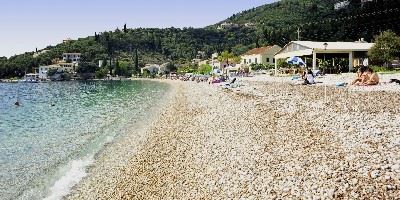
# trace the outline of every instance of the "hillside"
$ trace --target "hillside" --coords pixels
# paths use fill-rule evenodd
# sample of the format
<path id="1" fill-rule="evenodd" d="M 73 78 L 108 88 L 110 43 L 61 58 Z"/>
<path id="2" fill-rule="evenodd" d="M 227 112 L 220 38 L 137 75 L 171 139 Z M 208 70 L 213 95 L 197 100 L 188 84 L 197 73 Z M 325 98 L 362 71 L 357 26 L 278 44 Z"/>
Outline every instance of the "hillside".
<path id="1" fill-rule="evenodd" d="M 138 49 L 139 63 L 142 67 L 146 63 L 156 63 L 160 64 L 167 61 L 171 61 L 175 63 L 187 63 L 196 56 L 198 51 L 204 51 L 208 57 L 214 52 L 220 52 L 226 49 L 238 55 L 251 48 L 271 44 L 276 44 L 282 46 L 293 40 L 298 40 L 298 30 L 300 30 L 300 40 L 329 41 L 353 41 L 363 37 L 368 41 L 372 41 L 375 35 L 384 30 L 391 29 L 396 33 L 400 33 L 400 15 L 396 14 L 400 11 L 400 2 L 396 0 L 377 0 L 361 5 L 360 0 L 351 0 L 349 5 L 339 10 L 334 10 L 334 1 L 328 0 L 283 0 L 278 2 L 265 5 L 238 13 L 223 21 L 205 28 L 172 28 L 160 29 L 154 28 L 140 29 L 131 29 L 124 27 L 124 29 L 100 33 L 78 40 L 47 47 L 48 52 L 36 58 L 32 57 L 34 51 L 8 58 L 0 58 L 0 78 L 22 76 L 27 72 L 31 72 L 39 66 L 51 64 L 54 59 L 59 59 L 64 52 L 81 52 L 86 62 L 97 63 L 98 60 L 110 58 L 123 61 L 129 66 L 133 65 L 133 52 Z M 230 23 L 238 26 L 220 28 L 222 23 Z M 251 26 L 244 26 L 247 22 Z"/>
<path id="2" fill-rule="evenodd" d="M 253 23 L 257 29 L 259 39 L 264 43 L 286 44 L 289 40 L 297 40 L 298 35 L 296 30 L 300 29 L 300 40 L 328 41 L 353 41 L 363 37 L 368 41 L 373 40 L 374 36 L 387 29 L 391 29 L 397 33 L 400 32 L 399 22 L 400 1 L 394 0 L 376 0 L 362 4 L 360 0 L 348 0 L 349 5 L 335 11 L 334 6 L 336 2 L 343 2 L 346 0 L 283 0 L 272 4 L 265 5 L 235 14 L 226 20 L 215 25 L 215 27 L 225 22 L 239 24 Z"/>

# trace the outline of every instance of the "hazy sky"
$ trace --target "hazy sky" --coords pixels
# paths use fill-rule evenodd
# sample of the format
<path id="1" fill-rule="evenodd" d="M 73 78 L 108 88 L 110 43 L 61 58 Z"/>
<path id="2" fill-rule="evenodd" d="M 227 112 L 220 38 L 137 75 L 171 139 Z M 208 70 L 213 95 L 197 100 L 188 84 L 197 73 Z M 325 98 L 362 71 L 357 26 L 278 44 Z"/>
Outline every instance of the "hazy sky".
<path id="1" fill-rule="evenodd" d="M 164 27 L 202 27 L 216 23 L 238 12 L 272 2 L 277 0 L 107 0 L 5 0 L 0 0 L 0 56 L 7 56 L 7 57 L 29 51 L 34 51 L 36 47 L 41 48 L 59 43 L 64 39 L 69 38 L 75 39 L 92 35 L 96 32 L 102 32 L 106 30 L 115 30 L 117 27 L 122 28 L 125 22 L 129 28 L 146 27 L 155 27 L 159 28 Z"/>

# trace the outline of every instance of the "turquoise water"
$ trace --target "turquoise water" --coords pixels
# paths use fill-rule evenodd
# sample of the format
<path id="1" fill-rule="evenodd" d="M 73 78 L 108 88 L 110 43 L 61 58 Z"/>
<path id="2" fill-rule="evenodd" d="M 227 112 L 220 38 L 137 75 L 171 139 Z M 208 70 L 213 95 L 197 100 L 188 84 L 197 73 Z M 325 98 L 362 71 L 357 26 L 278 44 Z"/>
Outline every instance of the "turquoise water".
<path id="1" fill-rule="evenodd" d="M 57 197 L 54 193 L 64 190 L 67 184 L 69 186 L 83 177 L 84 168 L 93 162 L 93 155 L 102 149 L 104 144 L 111 141 L 115 138 L 131 132 L 134 124 L 144 120 L 152 109 L 162 100 L 169 87 L 161 83 L 140 81 L 94 81 L 92 82 L 59 82 L 37 83 L 16 83 L 12 84 L 0 83 L 0 199 L 41 199 L 51 195 Z M 17 99 L 21 101 L 21 107 L 13 106 Z"/>

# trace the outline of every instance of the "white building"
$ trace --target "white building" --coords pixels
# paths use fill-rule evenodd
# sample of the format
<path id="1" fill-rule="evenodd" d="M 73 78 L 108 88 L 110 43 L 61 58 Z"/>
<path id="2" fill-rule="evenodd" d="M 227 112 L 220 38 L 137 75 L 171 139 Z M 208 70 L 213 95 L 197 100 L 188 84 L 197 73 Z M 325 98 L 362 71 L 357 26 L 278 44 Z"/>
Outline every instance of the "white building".
<path id="1" fill-rule="evenodd" d="M 222 29 L 235 28 L 239 27 L 239 25 L 234 23 L 231 23 L 225 22 L 221 24 L 220 24 L 217 29 Z"/>
<path id="2" fill-rule="evenodd" d="M 244 26 L 250 28 L 257 26 L 253 23 L 251 22 L 247 22 L 249 23 L 245 23 Z"/>
<path id="3" fill-rule="evenodd" d="M 59 72 L 60 72 L 64 71 L 64 68 L 62 66 L 58 65 L 51 65 L 47 66 L 40 66 L 39 69 L 39 78 L 42 79 L 47 79 L 49 78 L 47 74 L 50 69 L 55 69 Z"/>
<path id="4" fill-rule="evenodd" d="M 70 61 L 73 62 L 79 62 L 81 57 L 81 53 L 63 53 L 62 58 L 63 56 L 63 61 L 66 62 Z"/>
<path id="5" fill-rule="evenodd" d="M 334 8 L 335 10 L 339 10 L 347 7 L 347 5 L 348 7 L 350 3 L 349 0 L 343 0 L 345 1 L 341 1 L 334 4 Z"/>
<path id="6" fill-rule="evenodd" d="M 44 50 L 36 52 L 33 54 L 33 58 L 37 58 L 37 57 L 50 51 L 51 50 Z"/>
<path id="7" fill-rule="evenodd" d="M 241 56 L 241 63 L 242 65 L 261 64 L 275 64 L 275 60 L 274 57 L 277 52 L 281 49 L 281 47 L 277 45 L 272 45 L 274 46 L 269 46 L 258 48 L 252 49 L 247 52 Z"/>
<path id="8" fill-rule="evenodd" d="M 218 58 L 219 54 L 217 53 L 213 53 L 211 58 L 211 62 L 210 64 L 213 68 L 214 69 L 220 69 L 221 66 L 219 60 L 218 62 Z"/>
<path id="9" fill-rule="evenodd" d="M 349 60 L 348 66 L 351 71 L 355 65 L 368 65 L 368 58 L 367 53 L 372 47 L 375 43 L 370 43 L 364 42 L 362 38 L 360 41 L 352 42 L 324 42 L 302 41 L 293 41 L 284 46 L 275 56 L 275 59 L 286 59 L 294 56 L 303 58 L 307 66 L 307 58 L 312 59 L 312 69 L 315 70 L 318 68 L 317 58 L 321 59 L 325 59 L 325 57 L 344 58 Z M 275 64 L 275 69 L 277 73 L 277 64 Z"/>
<path id="10" fill-rule="evenodd" d="M 61 62 L 57 65 L 60 65 L 64 71 L 71 73 L 74 73 L 76 70 L 78 66 L 78 63 L 65 63 Z"/>
<path id="11" fill-rule="evenodd" d="M 146 64 L 146 66 L 142 68 L 141 69 L 141 73 L 143 74 L 145 70 L 147 70 L 152 74 L 158 74 L 158 73 L 160 69 L 160 65 L 156 64 Z"/>

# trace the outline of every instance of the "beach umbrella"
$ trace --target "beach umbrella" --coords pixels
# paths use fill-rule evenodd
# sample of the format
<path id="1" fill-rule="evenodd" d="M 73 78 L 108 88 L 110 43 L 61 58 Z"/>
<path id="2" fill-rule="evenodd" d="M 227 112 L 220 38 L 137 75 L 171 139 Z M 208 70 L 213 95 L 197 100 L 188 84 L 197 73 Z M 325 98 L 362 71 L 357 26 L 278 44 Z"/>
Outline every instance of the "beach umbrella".
<path id="1" fill-rule="evenodd" d="M 304 61 L 300 58 L 295 56 L 289 58 L 285 61 L 289 64 L 300 65 L 305 65 Z"/>

